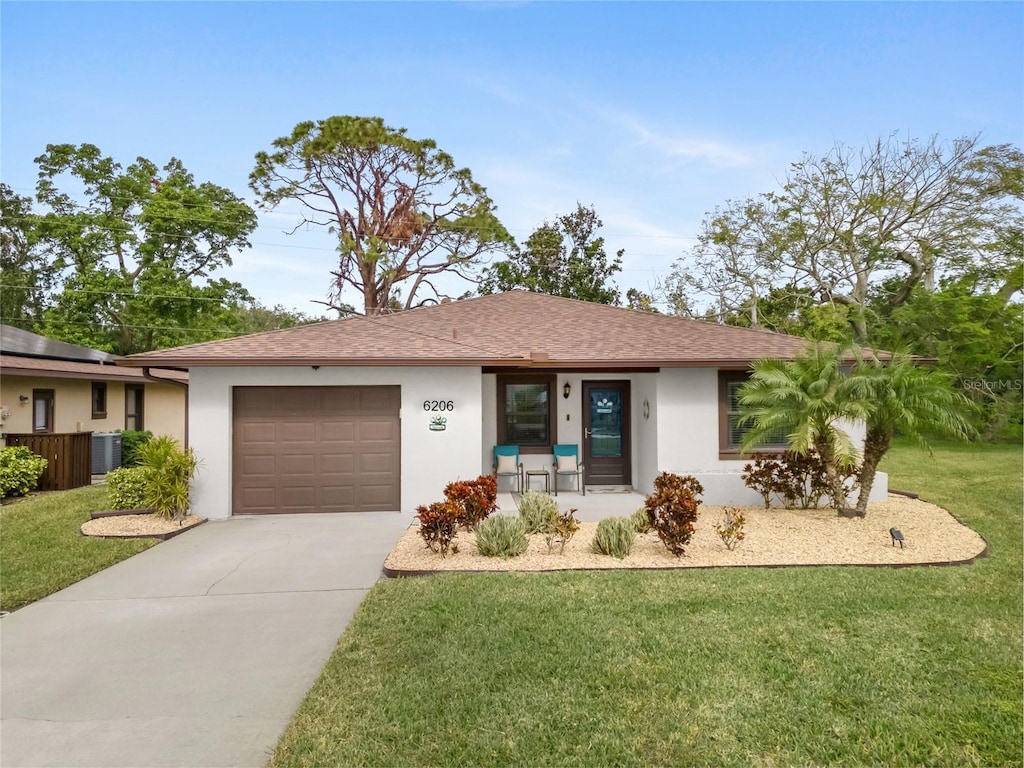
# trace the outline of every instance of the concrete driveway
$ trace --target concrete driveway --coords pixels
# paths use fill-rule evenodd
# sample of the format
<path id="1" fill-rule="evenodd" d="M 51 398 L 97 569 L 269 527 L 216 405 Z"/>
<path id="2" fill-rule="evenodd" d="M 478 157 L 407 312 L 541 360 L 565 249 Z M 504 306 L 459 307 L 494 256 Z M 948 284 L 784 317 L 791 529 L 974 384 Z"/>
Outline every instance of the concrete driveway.
<path id="1" fill-rule="evenodd" d="M 208 523 L 0 619 L 0 766 L 19 766 L 192 766 L 262 766 L 368 589 L 380 578 L 383 559 L 411 519 L 396 513 L 243 517 Z"/>

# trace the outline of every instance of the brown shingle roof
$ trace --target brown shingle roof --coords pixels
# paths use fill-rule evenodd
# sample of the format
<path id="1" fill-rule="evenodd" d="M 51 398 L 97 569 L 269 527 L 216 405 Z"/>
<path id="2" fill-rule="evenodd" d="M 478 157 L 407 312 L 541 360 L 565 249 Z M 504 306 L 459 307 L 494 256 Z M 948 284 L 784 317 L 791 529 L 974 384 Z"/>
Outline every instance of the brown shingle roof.
<path id="1" fill-rule="evenodd" d="M 691 366 L 698 365 L 746 366 L 753 360 L 765 357 L 793 358 L 805 345 L 804 339 L 765 331 L 727 326 L 521 291 L 511 291 L 371 318 L 357 317 L 135 355 L 119 361 L 124 364 L 193 367 L 232 365 L 458 365 L 606 368 Z"/>
<path id="2" fill-rule="evenodd" d="M 38 358 L 14 355 L 0 354 L 0 373 L 10 376 L 22 376 L 91 379 L 98 381 L 146 381 L 143 371 L 116 366 L 110 363 L 103 364 Z M 161 371 L 153 371 L 153 376 L 187 384 L 188 378 L 187 373 L 176 371 Z"/>

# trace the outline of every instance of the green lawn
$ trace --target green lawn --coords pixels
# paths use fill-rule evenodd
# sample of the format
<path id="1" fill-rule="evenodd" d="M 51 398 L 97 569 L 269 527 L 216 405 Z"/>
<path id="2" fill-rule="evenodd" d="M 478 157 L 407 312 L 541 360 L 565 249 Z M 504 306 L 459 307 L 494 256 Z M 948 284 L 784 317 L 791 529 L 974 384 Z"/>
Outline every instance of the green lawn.
<path id="1" fill-rule="evenodd" d="M 991 555 L 970 566 L 896 569 L 838 568 L 595 573 L 455 575 L 382 582 L 372 590 L 272 756 L 271 766 L 553 765 L 562 766 L 1022 765 L 1022 455 L 1020 447 L 941 448 L 932 459 L 922 450 L 898 446 L 886 464 L 894 487 L 915 491 L 953 511 L 989 539 Z"/>
<path id="2" fill-rule="evenodd" d="M 12 610 L 57 591 L 90 575 L 146 549 L 157 542 L 152 539 L 119 540 L 84 537 L 80 532 L 80 525 L 89 519 L 91 512 L 109 509 L 106 486 L 92 486 L 68 491 L 39 494 L 20 500 L 6 500 L 0 510 L 0 610 Z"/>

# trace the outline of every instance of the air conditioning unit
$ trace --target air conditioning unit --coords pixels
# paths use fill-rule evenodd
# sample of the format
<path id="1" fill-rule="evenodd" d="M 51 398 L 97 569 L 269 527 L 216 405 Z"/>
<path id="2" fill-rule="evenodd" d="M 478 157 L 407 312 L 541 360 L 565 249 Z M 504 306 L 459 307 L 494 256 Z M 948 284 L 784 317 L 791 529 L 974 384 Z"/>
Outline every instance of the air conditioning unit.
<path id="1" fill-rule="evenodd" d="M 121 466 L 122 458 L 122 436 L 117 433 L 93 433 L 91 440 L 92 460 L 92 474 L 104 474 Z"/>

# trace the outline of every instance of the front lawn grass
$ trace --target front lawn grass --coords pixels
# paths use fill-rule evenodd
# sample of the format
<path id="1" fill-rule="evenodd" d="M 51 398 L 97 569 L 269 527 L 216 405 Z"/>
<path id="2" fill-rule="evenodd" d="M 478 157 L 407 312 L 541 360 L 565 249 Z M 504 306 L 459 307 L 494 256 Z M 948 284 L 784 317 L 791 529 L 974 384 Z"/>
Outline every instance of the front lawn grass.
<path id="1" fill-rule="evenodd" d="M 109 509 L 106 486 L 91 486 L 68 491 L 37 494 L 21 500 L 6 500 L 0 510 L 0 610 L 13 610 L 48 595 L 148 548 L 157 542 L 152 539 L 103 539 L 83 536 L 80 531 L 81 524 L 88 520 L 92 512 Z"/>
<path id="2" fill-rule="evenodd" d="M 983 766 L 1022 765 L 1022 455 L 1019 447 L 941 447 L 934 455 L 900 444 L 885 465 L 893 487 L 914 491 L 954 512 L 988 539 L 992 556 L 960 567 L 737 569 L 649 572 L 446 575 L 384 582 L 373 588 L 271 758 L 271 766 L 545 766 L 707 766 L 880 765 Z"/>

